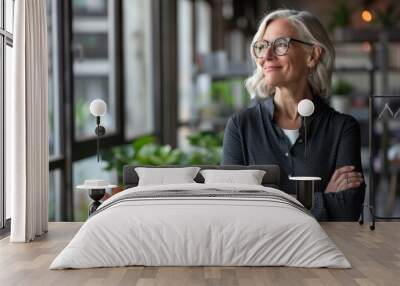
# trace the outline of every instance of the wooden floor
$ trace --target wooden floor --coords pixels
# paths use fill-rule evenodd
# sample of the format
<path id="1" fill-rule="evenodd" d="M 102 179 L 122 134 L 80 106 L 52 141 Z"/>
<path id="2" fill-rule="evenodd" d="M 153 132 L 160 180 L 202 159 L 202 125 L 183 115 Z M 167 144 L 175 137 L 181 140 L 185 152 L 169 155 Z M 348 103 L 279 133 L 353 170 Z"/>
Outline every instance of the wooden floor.
<path id="1" fill-rule="evenodd" d="M 361 226 L 356 223 L 331 223 L 322 223 L 324 228 L 354 266 L 350 270 L 331 269 L 311 269 L 280 267 L 132 267 L 77 270 L 48 270 L 49 264 L 79 229 L 82 223 L 50 223 L 48 234 L 31 243 L 23 244 L 10 244 L 8 237 L 0 241 L 0 286 L 35 285 L 69 286 L 82 285 L 138 285 L 142 286 L 159 285 L 175 286 L 182 285 L 225 285 L 229 286 L 240 285 L 258 286 L 265 285 L 382 285 L 400 285 L 400 222 L 379 222 L 375 231 L 370 231 L 367 225 Z"/>

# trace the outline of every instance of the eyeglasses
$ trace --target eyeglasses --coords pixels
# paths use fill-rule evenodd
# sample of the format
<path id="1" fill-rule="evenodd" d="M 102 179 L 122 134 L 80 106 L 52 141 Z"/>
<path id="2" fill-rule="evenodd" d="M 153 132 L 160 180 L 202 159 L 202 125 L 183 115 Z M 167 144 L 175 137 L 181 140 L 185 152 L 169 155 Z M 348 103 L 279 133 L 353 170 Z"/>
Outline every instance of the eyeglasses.
<path id="1" fill-rule="evenodd" d="M 313 44 L 309 43 L 296 39 L 288 37 L 284 37 L 286 38 L 278 38 L 271 42 L 264 40 L 260 40 L 256 41 L 253 45 L 253 49 L 254 55 L 258 58 L 262 58 L 266 56 L 268 49 L 268 48 L 272 47 L 272 49 L 273 53 L 277 56 L 282 56 L 286 54 L 288 50 L 290 41 L 291 42 L 298 42 L 306 45 L 313 46 Z"/>

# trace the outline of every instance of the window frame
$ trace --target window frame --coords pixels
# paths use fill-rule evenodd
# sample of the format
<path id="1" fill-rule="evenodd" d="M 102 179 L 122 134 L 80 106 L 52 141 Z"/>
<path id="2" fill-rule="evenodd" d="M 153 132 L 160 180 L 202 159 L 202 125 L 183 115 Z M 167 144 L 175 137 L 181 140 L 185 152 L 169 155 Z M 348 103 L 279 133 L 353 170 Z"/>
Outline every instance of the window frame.
<path id="1" fill-rule="evenodd" d="M 5 121 L 5 100 L 6 84 L 5 80 L 6 66 L 6 59 L 5 55 L 7 46 L 13 49 L 13 34 L 7 31 L 6 28 L 5 8 L 6 8 L 5 0 L 0 0 L 0 4 L 1 8 L 0 13 L 1 13 L 0 30 L 0 119 L 1 117 L 0 124 L 0 236 L 8 234 L 10 230 L 11 218 L 7 219 L 6 214 L 6 204 L 5 173 L 5 130 L 6 126 Z M 13 3 L 13 7 L 15 4 L 15 0 L 11 0 Z M 13 11 L 14 14 L 14 8 Z"/>
<path id="2" fill-rule="evenodd" d="M 55 88 L 59 103 L 54 112 L 58 114 L 59 126 L 60 146 L 60 154 L 49 159 L 49 171 L 60 170 L 61 174 L 60 190 L 61 202 L 58 217 L 63 221 L 73 221 L 73 174 L 72 170 L 74 162 L 96 154 L 96 138 L 80 141 L 75 141 L 74 134 L 73 86 L 72 53 L 71 47 L 72 43 L 72 6 L 71 1 L 60 1 L 53 0 L 52 13 L 56 13 L 56 34 L 58 60 L 54 74 L 54 81 L 59 82 Z M 154 128 L 151 134 L 159 138 L 160 143 L 176 146 L 176 112 L 171 112 L 171 106 L 177 106 L 176 84 L 177 70 L 176 42 L 171 48 L 161 44 L 163 39 L 170 38 L 176 40 L 177 33 L 176 20 L 176 0 L 173 1 L 174 5 L 168 5 L 162 0 L 152 0 L 152 22 L 154 31 L 152 37 L 153 46 L 152 53 L 155 62 L 160 62 L 161 68 L 153 71 L 153 108 Z M 125 94 L 124 87 L 123 31 L 122 6 L 122 0 L 115 0 L 114 19 L 115 47 L 114 53 L 115 61 L 114 77 L 115 81 L 114 90 L 116 98 L 116 121 L 117 133 L 103 138 L 101 142 L 101 148 L 108 148 L 129 143 L 136 138 L 125 138 L 124 98 Z M 5 0 L 0 0 L 2 17 L 0 31 L 0 56 L 4 61 L 5 45 L 13 46 L 13 35 L 2 29 L 5 25 Z M 3 159 L 0 171 L 0 195 L 1 219 L 1 226 L 6 225 L 5 229 L 0 227 L 0 235 L 10 231 L 10 221 L 4 221 L 5 214 L 4 169 L 5 164 Z M 4 73 L 5 64 L 2 64 L 0 72 L 0 116 L 4 116 Z M 166 76 L 162 74 L 170 65 L 174 70 Z M 5 154 L 2 144 L 0 152 L 0 157 Z M 3 144 L 5 136 L 1 133 L 0 139 Z"/>
<path id="3" fill-rule="evenodd" d="M 61 103 L 58 110 L 60 126 L 60 154 L 49 159 L 49 171 L 60 170 L 61 174 L 60 191 L 61 203 L 57 216 L 63 221 L 73 221 L 73 162 L 92 156 L 96 154 L 96 138 L 92 138 L 84 140 L 75 140 L 74 119 L 74 105 L 73 52 L 71 48 L 72 44 L 72 5 L 71 1 L 51 1 L 54 6 L 52 13 L 56 13 L 57 24 L 55 28 L 57 31 L 57 53 L 64 56 L 60 57 L 57 65 L 54 80 L 59 82 L 58 86 L 57 95 Z M 118 30 L 120 19 L 115 16 L 115 27 L 116 47 L 115 51 L 118 56 L 116 58 L 115 90 L 117 106 L 117 117 L 116 121 L 117 129 L 117 133 L 112 135 L 106 136 L 101 140 L 101 148 L 108 148 L 122 144 L 123 134 L 118 130 L 122 127 L 119 109 L 123 108 L 121 86 L 120 82 L 123 82 L 120 75 L 121 70 L 118 66 L 122 59 L 118 50 L 119 41 L 119 34 Z M 121 10 L 121 1 L 117 0 L 114 11 L 117 15 Z"/>
<path id="4" fill-rule="evenodd" d="M 72 1 L 53 1 L 52 5 L 56 5 L 57 20 L 57 48 L 60 55 L 56 73 L 58 77 L 53 79 L 58 81 L 58 95 L 61 103 L 59 111 L 60 133 L 60 154 L 49 159 L 49 171 L 61 170 L 60 196 L 61 201 L 58 217 L 63 221 L 73 221 L 73 189 L 73 162 L 96 155 L 96 137 L 83 140 L 75 140 L 74 119 L 74 84 L 72 38 L 73 34 L 72 27 Z M 135 138 L 126 138 L 125 129 L 124 99 L 125 95 L 124 84 L 123 28 L 122 0 L 110 0 L 115 2 L 113 11 L 115 49 L 112 56 L 115 62 L 114 77 L 115 81 L 114 88 L 116 107 L 116 133 L 104 136 L 101 140 L 101 148 L 106 149 L 117 146 L 131 143 Z M 163 124 L 162 111 L 163 102 L 160 88 L 155 88 L 161 86 L 161 70 L 154 70 L 153 77 L 155 87 L 152 94 L 154 105 L 152 110 L 154 121 L 154 128 L 151 134 L 160 138 L 160 142 L 164 143 L 165 132 L 161 132 Z M 161 22 L 157 17 L 161 16 L 161 0 L 152 0 L 152 23 L 156 32 L 160 28 Z M 160 47 L 161 36 L 153 32 L 153 45 L 152 56 L 159 60 L 161 51 Z M 95 121 L 93 117 L 93 130 L 95 127 Z"/>

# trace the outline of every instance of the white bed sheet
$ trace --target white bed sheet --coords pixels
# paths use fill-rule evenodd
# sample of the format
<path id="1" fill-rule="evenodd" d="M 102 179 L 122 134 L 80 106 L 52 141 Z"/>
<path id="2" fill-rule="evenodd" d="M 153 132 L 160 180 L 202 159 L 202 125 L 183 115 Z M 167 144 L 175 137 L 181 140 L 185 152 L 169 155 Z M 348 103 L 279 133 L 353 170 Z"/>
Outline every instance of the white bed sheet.
<path id="1" fill-rule="evenodd" d="M 215 198 L 203 198 L 165 199 L 126 201 L 110 206 L 87 220 L 72 240 L 50 265 L 50 269 L 106 267 L 135 265 L 156 266 L 277 266 L 351 268 L 350 263 L 313 217 L 289 205 L 259 199 Z M 99 207 L 103 208 L 127 193 L 160 190 L 200 190 L 214 188 L 222 190 L 261 190 L 284 196 L 290 200 L 297 201 L 292 197 L 279 190 L 262 186 L 231 184 L 198 184 L 194 183 L 157 186 L 145 186 L 128 189 L 110 198 Z"/>

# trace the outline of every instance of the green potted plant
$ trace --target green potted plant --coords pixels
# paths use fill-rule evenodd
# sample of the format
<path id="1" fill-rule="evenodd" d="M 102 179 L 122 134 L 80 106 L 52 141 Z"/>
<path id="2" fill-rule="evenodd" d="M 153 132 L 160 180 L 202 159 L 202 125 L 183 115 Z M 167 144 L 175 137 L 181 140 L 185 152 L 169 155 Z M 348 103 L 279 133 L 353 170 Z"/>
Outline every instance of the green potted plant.
<path id="1" fill-rule="evenodd" d="M 396 26 L 396 24 L 400 15 L 399 8 L 398 4 L 394 1 L 392 1 L 382 9 L 376 9 L 375 14 L 376 12 L 376 20 L 375 22 L 385 29 L 390 29 Z"/>
<path id="2" fill-rule="evenodd" d="M 116 170 L 118 178 L 118 184 L 123 185 L 123 167 L 126 165 L 177 165 L 181 162 L 182 152 L 178 149 L 173 149 L 168 145 L 163 146 L 156 143 L 156 137 L 152 136 L 144 136 L 134 140 L 131 144 L 120 146 L 118 146 L 104 152 L 103 153 L 103 159 L 106 163 L 106 167 L 104 169 L 108 171 Z"/>
<path id="3" fill-rule="evenodd" d="M 348 6 L 346 1 L 342 0 L 337 0 L 336 3 L 335 7 L 333 11 L 332 17 L 329 23 L 328 27 L 330 31 L 334 31 L 335 28 L 344 28 L 349 26 L 350 24 L 351 10 Z"/>
<path id="4" fill-rule="evenodd" d="M 213 81 L 211 84 L 210 90 L 208 94 L 209 102 L 202 108 L 201 112 L 201 116 L 208 119 L 212 118 L 221 117 L 225 117 L 233 113 L 235 106 L 235 98 L 232 92 L 231 82 L 227 80 L 219 80 L 217 81 Z"/>
<path id="5" fill-rule="evenodd" d="M 352 85 L 347 81 L 342 79 L 338 79 L 334 81 L 333 80 L 332 89 L 332 94 L 330 99 L 330 103 L 331 107 L 335 109 L 337 111 L 343 113 L 348 113 L 350 112 L 351 104 L 352 100 L 351 95 L 354 89 Z"/>
<path id="6" fill-rule="evenodd" d="M 187 138 L 192 149 L 186 153 L 179 149 L 173 149 L 168 145 L 161 145 L 156 143 L 156 137 L 152 136 L 144 136 L 134 140 L 131 144 L 115 147 L 103 152 L 103 159 L 106 163 L 105 170 L 109 171 L 116 170 L 118 178 L 119 185 L 123 185 L 123 167 L 126 165 L 151 165 L 155 166 L 164 165 L 219 165 L 222 157 L 222 149 L 223 133 L 217 133 L 205 131 L 201 131 L 191 135 Z"/>
<path id="7" fill-rule="evenodd" d="M 335 8 L 334 9 L 329 23 L 328 24 L 328 29 L 332 34 L 333 38 L 337 41 L 342 41 L 348 38 L 348 34 L 350 31 L 351 24 L 351 20 L 353 9 L 349 7 L 349 1 L 341 0 L 336 0 Z"/>
<path id="8" fill-rule="evenodd" d="M 181 163 L 185 165 L 218 165 L 221 163 L 222 155 L 223 132 L 216 133 L 209 131 L 201 131 L 188 136 L 187 139 L 189 143 L 192 147 L 191 151 L 186 153 L 182 158 L 183 159 Z"/>

